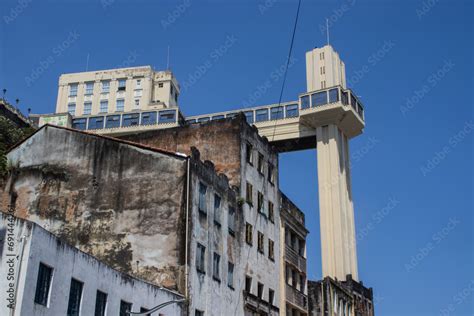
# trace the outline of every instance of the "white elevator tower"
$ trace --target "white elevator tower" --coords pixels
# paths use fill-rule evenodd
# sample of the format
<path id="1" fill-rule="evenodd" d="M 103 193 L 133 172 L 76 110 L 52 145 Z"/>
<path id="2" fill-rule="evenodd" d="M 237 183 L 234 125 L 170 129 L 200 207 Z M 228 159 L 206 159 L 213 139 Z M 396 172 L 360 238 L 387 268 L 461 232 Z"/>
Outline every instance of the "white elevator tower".
<path id="1" fill-rule="evenodd" d="M 349 140 L 338 119 L 316 127 L 319 197 L 323 278 L 327 276 L 341 280 L 346 280 L 346 275 L 351 274 L 353 279 L 358 280 L 357 255 L 355 237 L 354 212 L 352 199 L 350 167 Z M 336 87 L 346 88 L 345 66 L 338 54 L 329 44 L 321 48 L 316 48 L 306 53 L 307 92 Z"/>

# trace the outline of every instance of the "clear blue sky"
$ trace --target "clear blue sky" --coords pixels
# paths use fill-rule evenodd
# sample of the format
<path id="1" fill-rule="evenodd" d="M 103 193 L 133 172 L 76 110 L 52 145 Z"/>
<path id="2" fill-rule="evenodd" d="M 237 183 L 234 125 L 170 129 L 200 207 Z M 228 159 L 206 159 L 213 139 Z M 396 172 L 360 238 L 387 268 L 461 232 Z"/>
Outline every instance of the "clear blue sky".
<path id="1" fill-rule="evenodd" d="M 473 315 L 474 272 L 473 261 L 473 106 L 473 2 L 460 0 L 348 1 L 303 1 L 294 47 L 294 62 L 289 70 L 283 100 L 293 100 L 306 89 L 304 55 L 308 49 L 325 44 L 325 35 L 321 31 L 326 17 L 330 19 L 331 42 L 345 62 L 351 87 L 361 96 L 366 108 L 366 128 L 364 134 L 351 141 L 353 187 L 358 235 L 359 275 L 366 285 L 374 288 L 377 315 Z M 244 104 L 265 104 L 278 102 L 281 80 L 272 81 L 287 55 L 297 1 L 282 0 L 220 1 L 88 1 L 2 0 L 0 6 L 0 88 L 8 88 L 7 99 L 20 99 L 20 108 L 25 111 L 29 106 L 35 113 L 54 112 L 58 78 L 61 73 L 84 71 L 90 53 L 89 70 L 126 66 L 151 65 L 160 70 L 166 66 L 167 45 L 171 47 L 170 65 L 181 84 L 187 84 L 180 98 L 181 109 L 186 115 L 240 108 Z M 310 279 L 321 277 L 316 169 L 316 152 L 313 150 L 281 155 L 280 180 L 283 190 L 304 210 L 311 233 L 308 242 L 308 271 Z M 268 87 L 258 98 L 251 98 L 259 88 Z"/>

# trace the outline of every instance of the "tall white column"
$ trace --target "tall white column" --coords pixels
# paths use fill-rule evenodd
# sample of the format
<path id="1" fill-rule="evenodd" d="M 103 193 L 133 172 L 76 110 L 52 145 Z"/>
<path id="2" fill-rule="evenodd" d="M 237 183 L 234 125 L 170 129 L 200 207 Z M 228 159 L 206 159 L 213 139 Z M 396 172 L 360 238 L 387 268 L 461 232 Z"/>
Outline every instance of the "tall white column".
<path id="1" fill-rule="evenodd" d="M 355 237 L 354 216 L 351 187 L 349 150 L 347 137 L 340 131 L 336 125 L 318 126 L 316 132 L 317 142 L 317 154 L 320 220 L 323 278 L 327 276 L 341 280 L 345 280 L 347 274 L 352 274 L 353 280 L 358 280 L 357 257 Z"/>

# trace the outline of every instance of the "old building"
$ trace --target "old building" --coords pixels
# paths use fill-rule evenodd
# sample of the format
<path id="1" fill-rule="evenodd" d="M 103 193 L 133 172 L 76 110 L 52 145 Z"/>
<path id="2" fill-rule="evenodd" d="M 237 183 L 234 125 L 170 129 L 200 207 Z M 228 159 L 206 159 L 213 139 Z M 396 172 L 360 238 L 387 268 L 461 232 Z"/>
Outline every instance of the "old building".
<path id="1" fill-rule="evenodd" d="M 367 288 L 360 282 L 353 280 L 349 274 L 345 281 L 340 282 L 329 277 L 319 281 L 308 281 L 309 303 L 309 316 L 327 316 L 331 315 L 356 316 L 374 316 L 373 296 L 373 292 L 371 288 Z"/>
<path id="2" fill-rule="evenodd" d="M 143 312 L 165 303 L 175 302 L 159 310 L 161 314 L 182 316 L 184 299 L 182 295 L 119 272 L 93 257 L 69 245 L 35 223 L 17 218 L 0 212 L 0 253 L 2 260 L 0 267 L 0 287 L 1 315 L 77 315 L 126 315 L 125 311 Z"/>
<path id="3" fill-rule="evenodd" d="M 300 210 L 281 192 L 281 210 L 280 215 L 281 219 L 280 224 L 282 237 L 281 238 L 281 247 L 282 251 L 281 262 L 282 270 L 285 274 L 280 277 L 282 278 L 281 285 L 282 301 L 281 306 L 285 307 L 280 314 L 290 316 L 306 316 L 308 311 L 307 286 L 306 247 L 306 237 L 308 232 L 305 226 L 305 218 L 304 213 Z"/>

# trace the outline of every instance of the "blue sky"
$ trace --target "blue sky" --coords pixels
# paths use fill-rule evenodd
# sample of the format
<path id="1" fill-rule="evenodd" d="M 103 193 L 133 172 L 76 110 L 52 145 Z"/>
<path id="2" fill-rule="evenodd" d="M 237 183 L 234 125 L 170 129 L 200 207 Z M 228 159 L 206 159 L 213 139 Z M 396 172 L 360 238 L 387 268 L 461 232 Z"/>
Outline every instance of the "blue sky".
<path id="1" fill-rule="evenodd" d="M 293 53 L 294 60 L 289 70 L 283 100 L 293 100 L 306 89 L 304 55 L 307 50 L 325 43 L 324 25 L 326 17 L 330 19 L 331 42 L 345 62 L 350 85 L 360 96 L 366 107 L 366 132 L 351 141 L 353 189 L 358 237 L 359 273 L 364 284 L 374 288 L 377 315 L 473 315 L 474 274 L 473 259 L 473 111 L 473 42 L 472 1 L 450 0 L 317 1 L 303 0 Z M 8 88 L 7 97 L 12 101 L 19 97 L 21 110 L 31 108 L 34 113 L 54 112 L 58 78 L 61 73 L 84 71 L 89 53 L 89 71 L 124 66 L 151 65 L 157 69 L 165 69 L 168 44 L 170 48 L 170 66 L 183 87 L 180 99 L 181 110 L 187 115 L 240 108 L 244 105 L 258 105 L 278 102 L 281 80 L 272 81 L 285 63 L 297 2 L 288 0 L 246 1 L 123 1 L 119 0 L 73 1 L 3 0 L 0 5 L 0 89 Z M 280 155 L 280 181 L 283 191 L 304 210 L 311 233 L 308 240 L 308 275 L 317 280 L 321 275 L 316 160 L 316 150 Z M 265 92 L 256 97 L 256 90 L 264 88 Z"/>

